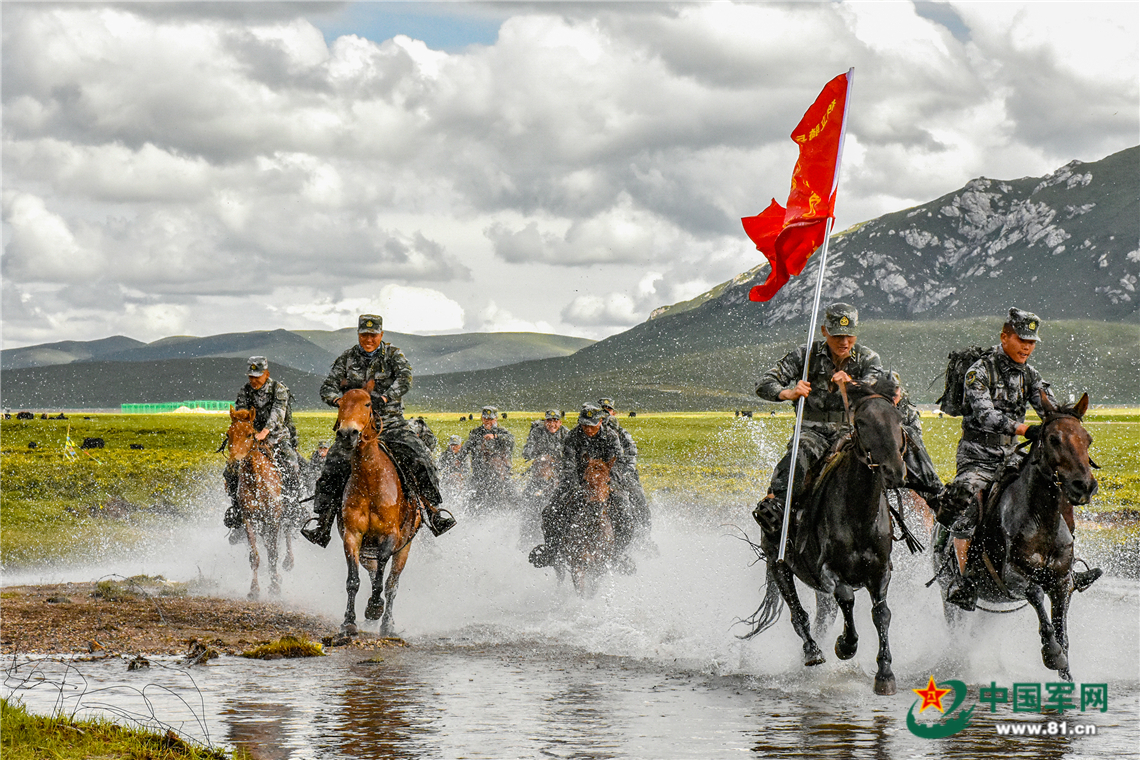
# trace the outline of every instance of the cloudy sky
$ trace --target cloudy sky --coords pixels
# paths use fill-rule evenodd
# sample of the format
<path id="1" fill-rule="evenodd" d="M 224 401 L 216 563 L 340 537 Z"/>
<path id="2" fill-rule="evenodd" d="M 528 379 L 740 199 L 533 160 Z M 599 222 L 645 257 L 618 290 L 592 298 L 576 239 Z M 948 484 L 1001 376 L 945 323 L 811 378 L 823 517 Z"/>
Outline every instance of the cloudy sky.
<path id="1" fill-rule="evenodd" d="M 1140 3 L 1115 3 L 447 3 L 2 3 L 3 206 L 2 311 L 4 347 L 123 334 L 146 342 L 169 335 L 276 329 L 330 329 L 351 326 L 358 311 L 382 312 L 389 330 L 419 333 L 530 330 L 601 338 L 643 321 L 657 306 L 687 299 L 762 261 L 738 222 L 786 195 L 796 151 L 788 135 L 826 81 L 854 66 L 855 78 L 837 210 L 837 229 L 938 197 L 977 176 L 1012 178 L 1045 174 L 1073 159 L 1094 160 L 1140 142 Z"/>

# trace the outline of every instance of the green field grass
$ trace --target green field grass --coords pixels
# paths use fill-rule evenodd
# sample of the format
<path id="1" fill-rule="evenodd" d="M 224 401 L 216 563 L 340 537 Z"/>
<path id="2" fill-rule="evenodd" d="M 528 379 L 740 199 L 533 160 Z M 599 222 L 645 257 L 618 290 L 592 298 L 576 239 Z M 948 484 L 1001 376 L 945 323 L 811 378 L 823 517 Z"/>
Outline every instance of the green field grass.
<path id="1" fill-rule="evenodd" d="M 174 517 L 191 518 L 208 503 L 214 511 L 221 502 L 223 455 L 216 452 L 228 423 L 227 415 L 93 415 L 62 420 L 3 421 L 0 425 L 0 560 L 5 568 L 26 567 L 97 555 L 109 546 L 129 546 Z M 620 419 L 638 441 L 641 478 L 658 511 L 676 513 L 710 526 L 740 520 L 766 489 L 771 470 L 792 434 L 793 418 L 790 413 L 743 418 L 722 412 L 646 413 Z M 1092 455 L 1102 467 L 1097 474 L 1101 490 L 1088 511 L 1119 513 L 1140 508 L 1140 409 L 1091 410 L 1085 420 L 1094 440 Z M 952 478 L 960 421 L 924 416 L 924 438 L 941 478 Z M 332 440 L 332 412 L 296 414 L 302 456 L 307 457 L 320 439 Z M 460 420 L 460 414 L 423 413 L 442 445 L 452 433 L 465 438 L 478 420 Z M 503 426 L 516 435 L 514 471 L 521 476 L 527 466 L 520 454 L 535 413 L 509 410 Z M 63 445 L 69 429 L 73 443 L 95 435 L 104 439 L 107 445 L 67 460 Z M 1112 528 L 1120 539 L 1136 540 L 1135 517 L 1122 528 Z"/>

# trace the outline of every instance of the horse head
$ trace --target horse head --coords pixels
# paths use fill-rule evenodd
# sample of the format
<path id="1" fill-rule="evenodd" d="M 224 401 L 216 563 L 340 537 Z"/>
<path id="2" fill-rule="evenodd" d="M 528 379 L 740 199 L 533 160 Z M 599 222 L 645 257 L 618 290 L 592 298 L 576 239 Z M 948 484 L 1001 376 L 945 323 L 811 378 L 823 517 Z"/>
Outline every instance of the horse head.
<path id="1" fill-rule="evenodd" d="M 890 375 L 884 375 L 871 384 L 849 383 L 847 389 L 854 425 L 854 438 L 856 455 L 865 465 L 877 469 L 882 477 L 886 488 L 900 488 L 904 486 L 906 477 L 906 468 L 903 457 L 906 449 L 906 438 L 901 427 L 901 417 L 895 405 L 895 398 L 898 392 L 898 385 Z"/>
<path id="2" fill-rule="evenodd" d="M 591 503 L 599 503 L 604 502 L 610 497 L 610 478 L 614 460 L 589 459 L 586 464 L 584 476 L 585 485 L 584 492 L 587 501 Z"/>
<path id="3" fill-rule="evenodd" d="M 1032 448 L 1030 458 L 1051 480 L 1059 485 L 1068 501 L 1074 505 L 1086 505 L 1098 489 L 1098 483 L 1092 472 L 1096 465 L 1090 458 L 1088 450 L 1092 442 L 1091 436 L 1081 423 L 1089 402 L 1086 392 L 1077 403 L 1068 406 L 1054 407 L 1047 397 L 1042 396 L 1042 404 L 1045 410 L 1043 422 L 1036 441 Z"/>
<path id="4" fill-rule="evenodd" d="M 338 438 L 346 439 L 351 448 L 355 448 L 362 438 L 369 439 L 377 434 L 373 421 L 371 393 L 374 387 L 374 380 L 369 380 L 362 388 L 345 391 L 338 402 L 338 414 L 334 428 Z"/>
<path id="5" fill-rule="evenodd" d="M 255 417 L 255 411 L 251 409 L 236 410 L 232 404 L 230 410 L 231 423 L 226 432 L 228 455 L 229 461 L 240 461 L 248 457 L 257 444 L 253 424 Z"/>

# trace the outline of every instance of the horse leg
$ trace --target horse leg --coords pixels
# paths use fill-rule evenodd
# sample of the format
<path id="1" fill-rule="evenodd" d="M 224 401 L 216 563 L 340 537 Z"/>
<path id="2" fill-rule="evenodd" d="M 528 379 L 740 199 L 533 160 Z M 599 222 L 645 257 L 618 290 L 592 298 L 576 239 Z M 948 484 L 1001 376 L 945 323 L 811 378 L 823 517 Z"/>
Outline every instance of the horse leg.
<path id="1" fill-rule="evenodd" d="M 388 563 L 388 557 L 378 558 L 363 559 L 362 563 L 369 574 L 371 593 L 365 609 L 365 618 L 369 620 L 380 620 L 385 607 L 382 589 L 383 567 Z"/>
<path id="2" fill-rule="evenodd" d="M 841 635 L 837 638 L 834 649 L 836 656 L 841 660 L 848 660 L 856 654 L 858 646 L 858 636 L 853 618 L 854 598 L 854 592 L 850 586 L 841 583 L 836 585 L 834 596 L 843 614 L 844 622 L 844 629 Z"/>
<path id="3" fill-rule="evenodd" d="M 816 591 L 816 615 L 811 629 L 815 637 L 821 637 L 825 635 L 835 620 L 838 610 L 834 596 L 820 591 Z"/>
<path id="4" fill-rule="evenodd" d="M 392 619 L 393 615 L 394 601 L 397 591 L 400 576 L 407 562 L 411 547 L 410 542 L 391 558 L 386 580 L 384 584 L 385 604 L 381 625 L 381 634 L 386 635 L 392 635 L 393 631 Z"/>
<path id="5" fill-rule="evenodd" d="M 1069 581 L 1067 577 L 1056 580 L 1049 590 L 1049 595 L 1051 603 L 1052 622 L 1056 637 L 1067 659 L 1068 648 L 1069 644 L 1067 634 L 1067 613 L 1071 599 L 1072 589 Z M 1064 681 L 1072 682 L 1072 677 L 1066 662 L 1065 668 L 1058 668 L 1059 675 Z"/>
<path id="6" fill-rule="evenodd" d="M 1040 585 L 1030 581 L 1026 588 L 1026 597 L 1037 613 L 1039 621 L 1039 631 L 1042 643 L 1042 660 L 1046 667 L 1064 673 L 1068 673 L 1068 665 L 1067 656 L 1064 649 L 1057 639 L 1055 629 L 1050 620 L 1044 604 L 1044 593 Z"/>
<path id="7" fill-rule="evenodd" d="M 344 538 L 344 550 L 348 571 L 346 583 L 347 602 L 344 620 L 341 627 L 341 632 L 348 635 L 356 635 L 358 631 L 356 623 L 355 603 L 360 584 L 359 569 L 359 536 L 346 532 Z"/>
<path id="8" fill-rule="evenodd" d="M 266 547 L 267 560 L 269 565 L 270 584 L 269 595 L 275 597 L 280 596 L 281 590 L 280 576 L 278 571 L 279 549 L 279 525 L 271 525 L 263 537 Z"/>
<path id="9" fill-rule="evenodd" d="M 811 636 L 809 624 L 809 617 L 800 600 L 794 584 L 794 576 L 791 569 L 786 563 L 777 562 L 773 564 L 773 572 L 776 583 L 789 609 L 793 628 L 803 641 L 803 658 L 805 666 L 812 666 L 821 664 L 825 661 L 822 651 Z"/>
<path id="10" fill-rule="evenodd" d="M 878 671 L 875 678 L 874 687 L 874 693 L 878 695 L 894 695 L 896 691 L 896 681 L 891 668 L 892 657 L 889 646 L 888 632 L 891 619 L 891 613 L 886 600 L 891 571 L 888 568 L 878 586 L 869 586 L 868 590 L 872 600 L 872 619 L 879 637 L 879 649 L 877 655 Z"/>
<path id="11" fill-rule="evenodd" d="M 292 534 L 293 526 L 286 526 L 282 531 L 284 538 L 286 550 L 284 558 L 282 562 L 282 569 L 286 572 L 292 571 L 294 564 L 294 559 L 292 545 Z"/>
<path id="12" fill-rule="evenodd" d="M 256 534 L 251 522 L 247 521 L 245 524 L 249 546 L 249 559 L 252 576 L 250 590 L 247 597 L 252 600 L 259 600 L 260 592 L 258 578 L 258 572 L 260 561 L 257 545 Z"/>

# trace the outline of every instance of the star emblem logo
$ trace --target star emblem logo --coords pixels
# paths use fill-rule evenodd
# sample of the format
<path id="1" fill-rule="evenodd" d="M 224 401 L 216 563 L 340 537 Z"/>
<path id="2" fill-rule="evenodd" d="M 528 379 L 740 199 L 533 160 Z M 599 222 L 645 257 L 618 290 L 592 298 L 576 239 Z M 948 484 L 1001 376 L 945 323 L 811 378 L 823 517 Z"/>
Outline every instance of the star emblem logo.
<path id="1" fill-rule="evenodd" d="M 911 689 L 923 700 L 918 712 L 920 713 L 929 707 L 934 707 L 941 713 L 945 712 L 942 706 L 942 699 L 953 690 L 949 688 L 939 688 L 932 675 L 929 678 L 928 685 L 923 689 Z"/>
<path id="2" fill-rule="evenodd" d="M 1037 324 L 1035 321 L 1031 321 L 1028 326 L 1030 330 L 1036 330 L 1037 328 Z"/>
<path id="3" fill-rule="evenodd" d="M 844 327 L 849 325 L 849 321 L 848 317 L 844 316 L 839 319 L 839 324 Z"/>

